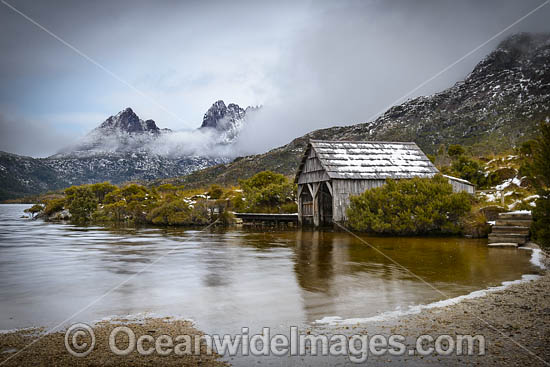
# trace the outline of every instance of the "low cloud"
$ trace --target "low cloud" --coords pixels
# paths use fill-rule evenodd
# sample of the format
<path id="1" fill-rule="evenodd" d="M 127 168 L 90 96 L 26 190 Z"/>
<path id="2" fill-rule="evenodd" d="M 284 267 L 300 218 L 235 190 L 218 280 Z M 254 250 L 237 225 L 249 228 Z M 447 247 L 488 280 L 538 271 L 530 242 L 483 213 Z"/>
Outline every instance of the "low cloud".
<path id="1" fill-rule="evenodd" d="M 66 145 L 75 139 L 77 134 L 66 130 L 61 130 L 54 126 L 43 122 L 21 118 L 9 118 L 0 113 L 0 150 L 11 153 L 36 157 L 46 157 L 56 152 L 61 147 Z"/>
<path id="2" fill-rule="evenodd" d="M 252 153 L 258 153 L 287 143 L 293 139 L 313 130 L 338 125 L 349 125 L 370 121 L 393 105 L 421 95 L 429 95 L 449 87 L 466 76 L 482 58 L 493 50 L 500 41 L 509 35 L 521 31 L 549 31 L 550 26 L 547 20 L 550 13 L 550 7 L 542 9 L 410 95 L 410 91 L 468 53 L 537 6 L 537 1 L 516 2 L 438 1 L 388 1 L 340 2 L 322 6 L 314 12 L 308 26 L 298 33 L 282 54 L 276 68 L 270 72 L 274 92 L 265 103 L 263 111 L 244 128 L 238 149 Z"/>

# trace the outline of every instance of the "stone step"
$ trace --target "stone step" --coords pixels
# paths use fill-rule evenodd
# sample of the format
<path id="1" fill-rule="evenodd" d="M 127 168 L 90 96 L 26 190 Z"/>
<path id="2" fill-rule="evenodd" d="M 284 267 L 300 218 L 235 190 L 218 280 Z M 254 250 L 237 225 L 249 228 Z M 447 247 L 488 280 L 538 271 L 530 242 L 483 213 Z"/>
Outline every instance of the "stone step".
<path id="1" fill-rule="evenodd" d="M 527 220 L 531 220 L 532 218 L 531 214 L 515 213 L 499 213 L 498 218 L 501 219 L 514 219 Z"/>
<path id="2" fill-rule="evenodd" d="M 489 243 L 488 246 L 491 247 L 496 247 L 513 248 L 517 248 L 518 246 L 518 244 L 516 243 L 509 243 L 503 242 L 500 242 L 496 243 Z"/>
<path id="3" fill-rule="evenodd" d="M 528 235 L 529 233 L 529 227 L 517 226 L 498 226 L 496 225 L 492 227 L 491 233 L 508 234 L 506 233 L 517 234 L 521 234 Z"/>
<path id="4" fill-rule="evenodd" d="M 528 242 L 528 236 L 520 234 L 496 234 L 490 233 L 488 239 L 490 244 L 491 243 L 511 243 L 524 244 Z"/>
<path id="5" fill-rule="evenodd" d="M 495 223 L 496 226 L 513 226 L 530 227 L 532 220 L 514 219 L 497 219 Z"/>

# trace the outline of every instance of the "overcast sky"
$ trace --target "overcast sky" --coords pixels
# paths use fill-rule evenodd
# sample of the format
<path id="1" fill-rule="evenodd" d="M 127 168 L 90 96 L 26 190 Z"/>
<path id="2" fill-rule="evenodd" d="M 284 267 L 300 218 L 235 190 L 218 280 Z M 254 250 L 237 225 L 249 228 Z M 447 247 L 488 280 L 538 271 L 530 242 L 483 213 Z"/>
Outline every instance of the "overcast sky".
<path id="1" fill-rule="evenodd" d="M 286 143 L 291 139 L 318 128 L 368 121 L 412 89 L 540 5 L 543 0 L 475 1 L 438 0 L 290 1 L 68 1 L 5 0 L 11 5 L 91 58 L 116 76 L 97 66 L 0 2 L 0 150 L 34 156 L 45 156 L 53 153 L 96 126 L 109 116 L 129 106 L 143 119 L 154 119 L 158 126 L 179 130 L 199 127 L 204 113 L 214 101 L 221 99 L 241 105 L 264 105 L 264 113 L 249 125 L 244 134 L 245 151 L 257 152 Z M 507 35 L 521 31 L 550 32 L 550 4 L 538 11 L 416 92 L 412 96 L 430 94 L 450 86 L 462 78 Z"/>

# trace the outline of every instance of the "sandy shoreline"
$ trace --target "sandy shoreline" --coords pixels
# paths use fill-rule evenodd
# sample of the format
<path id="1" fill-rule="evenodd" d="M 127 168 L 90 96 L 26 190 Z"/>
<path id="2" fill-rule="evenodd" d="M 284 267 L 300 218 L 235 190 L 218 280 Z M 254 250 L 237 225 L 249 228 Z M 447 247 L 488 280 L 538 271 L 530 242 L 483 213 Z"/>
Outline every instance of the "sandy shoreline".
<path id="1" fill-rule="evenodd" d="M 114 328 L 124 326 L 130 328 L 136 336 L 147 335 L 157 338 L 163 334 L 175 337 L 179 335 L 199 336 L 203 334 L 194 327 L 190 321 L 178 320 L 167 318 L 149 318 L 141 322 L 133 320 L 119 320 L 115 319 L 94 324 L 93 331 L 96 339 L 95 346 L 89 355 L 82 357 L 73 356 L 67 350 L 64 337 L 66 332 L 57 332 L 44 335 L 44 329 L 26 329 L 10 333 L 0 334 L 0 365 L 5 366 L 135 366 L 157 365 L 178 366 L 224 366 L 217 355 L 208 355 L 203 344 L 200 355 L 196 355 L 191 348 L 191 355 L 177 355 L 173 353 L 167 356 L 163 356 L 156 353 L 146 356 L 140 354 L 135 350 L 127 356 L 118 356 L 112 352 L 109 346 L 109 335 Z M 123 350 L 128 344 L 128 338 L 121 332 L 116 345 Z M 91 343 L 91 338 L 82 336 L 81 342 Z M 155 346 L 153 345 L 145 344 L 146 348 Z M 24 347 L 34 342 L 30 347 Z"/>
<path id="2" fill-rule="evenodd" d="M 537 279 L 510 285 L 506 289 L 488 293 L 482 297 L 464 300 L 446 307 L 427 309 L 418 314 L 405 316 L 394 320 L 370 323 L 366 326 L 357 325 L 349 327 L 353 333 L 366 333 L 370 335 L 380 333 L 385 335 L 398 334 L 406 336 L 408 345 L 414 346 L 415 337 L 422 335 L 431 335 L 435 337 L 442 335 L 484 335 L 486 343 L 486 354 L 482 356 L 435 356 L 422 357 L 417 356 L 369 358 L 369 365 L 383 365 L 387 363 L 414 365 L 450 365 L 527 366 L 550 366 L 550 270 L 550 258 L 544 254 L 541 259 L 547 270 L 540 270 Z"/>
<path id="3" fill-rule="evenodd" d="M 550 271 L 541 269 L 537 279 L 510 285 L 506 289 L 490 292 L 479 298 L 465 299 L 458 303 L 443 307 L 424 309 L 420 313 L 383 321 L 362 324 L 335 326 L 316 326 L 307 331 L 317 334 L 325 333 L 403 335 L 407 337 L 407 346 L 414 346 L 416 336 L 428 334 L 436 337 L 443 334 L 484 335 L 486 343 L 486 356 L 460 356 L 408 356 L 394 357 L 386 355 L 379 357 L 370 356 L 367 365 L 444 365 L 545 366 L 550 359 Z M 168 356 L 159 356 L 156 352 L 149 356 L 142 356 L 135 351 L 128 356 L 116 356 L 108 347 L 108 336 L 111 330 L 123 323 L 134 331 L 137 336 L 148 334 L 155 337 L 164 334 L 173 336 L 182 335 L 202 335 L 190 321 L 165 318 L 149 318 L 139 322 L 132 320 L 117 320 L 101 321 L 93 326 L 97 341 L 94 350 L 86 357 L 75 357 L 67 352 L 64 341 L 64 332 L 49 334 L 24 350 L 25 346 L 35 341 L 43 330 L 39 329 L 27 329 L 0 334 L 0 362 L 1 366 L 42 365 L 64 366 L 69 365 L 87 366 L 108 365 L 156 365 L 221 366 L 226 364 L 217 356 L 207 355 L 203 345 L 201 356 L 179 356 L 172 353 Z M 235 365 L 251 365 L 259 362 L 274 365 L 294 365 L 298 362 L 305 365 L 318 365 L 322 357 L 289 358 L 284 356 L 264 358 L 238 358 L 229 360 Z M 341 365 L 354 365 L 346 358 L 333 360 Z M 545 255 L 541 260 L 550 268 L 549 258 Z M 10 355 L 14 357 L 2 364 Z"/>

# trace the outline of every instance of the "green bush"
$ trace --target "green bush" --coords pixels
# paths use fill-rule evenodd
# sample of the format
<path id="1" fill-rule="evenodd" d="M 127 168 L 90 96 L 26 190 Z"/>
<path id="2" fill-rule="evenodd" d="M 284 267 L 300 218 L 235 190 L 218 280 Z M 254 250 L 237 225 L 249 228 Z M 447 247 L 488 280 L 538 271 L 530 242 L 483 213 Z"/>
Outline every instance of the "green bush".
<path id="1" fill-rule="evenodd" d="M 167 225 L 184 225 L 191 224 L 191 210 L 187 204 L 179 200 L 174 200 L 170 201 L 166 201 L 159 203 L 157 207 L 153 208 L 147 216 L 148 221 L 154 224 Z"/>
<path id="2" fill-rule="evenodd" d="M 92 184 L 91 183 L 90 188 L 94 194 L 98 202 L 99 203 L 103 203 L 106 195 L 109 193 L 118 189 L 115 185 L 111 184 L 108 182 L 102 182 L 104 183 L 100 183 Z"/>
<path id="3" fill-rule="evenodd" d="M 295 185 L 284 175 L 268 171 L 263 171 L 246 180 L 241 180 L 240 184 L 243 190 L 243 196 L 245 200 L 241 203 L 235 202 L 235 207 L 239 206 L 243 211 L 252 212 L 281 213 L 292 204 L 296 202 L 295 191 L 296 193 Z"/>
<path id="4" fill-rule="evenodd" d="M 351 204 L 347 212 L 351 228 L 361 231 L 365 231 L 383 234 L 404 235 L 415 235 L 433 233 L 444 233 L 455 234 L 461 232 L 461 218 L 471 210 L 471 197 L 466 193 L 453 193 L 452 187 L 444 177 L 439 174 L 432 178 L 417 178 L 396 181 L 390 179 L 381 187 L 368 190 L 358 196 L 351 196 Z"/>
<path id="5" fill-rule="evenodd" d="M 31 214 L 31 216 L 33 219 L 35 215 L 41 212 L 44 208 L 45 207 L 41 204 L 34 204 L 31 208 L 25 209 L 24 212 L 27 213 Z"/>
<path id="6" fill-rule="evenodd" d="M 78 223 L 88 222 L 91 218 L 92 214 L 96 211 L 98 204 L 96 197 L 89 185 L 84 185 L 82 186 L 73 186 L 65 190 L 66 200 L 65 205 L 71 214 L 71 221 Z"/>
<path id="7" fill-rule="evenodd" d="M 63 198 L 58 198 L 47 201 L 45 205 L 44 212 L 45 215 L 49 216 L 55 213 L 63 210 L 65 203 L 65 199 Z"/>
<path id="8" fill-rule="evenodd" d="M 205 225 L 211 222 L 209 208 L 206 200 L 198 200 L 193 206 L 190 215 L 190 223 L 197 225 Z"/>
<path id="9" fill-rule="evenodd" d="M 223 188 L 219 185 L 215 184 L 213 185 L 211 185 L 209 190 L 207 194 L 210 198 L 215 200 L 219 199 L 223 196 L 224 192 Z"/>
<path id="10" fill-rule="evenodd" d="M 532 155 L 533 159 L 530 168 L 532 175 L 531 179 L 537 189 L 539 197 L 536 201 L 536 207 L 532 210 L 533 221 L 532 228 L 533 236 L 538 243 L 546 248 L 550 248 L 550 123 L 546 122 L 541 124 L 540 129 L 541 133 L 535 144 L 532 145 Z"/>
<path id="11" fill-rule="evenodd" d="M 533 234 L 534 239 L 542 246 L 548 249 L 550 248 L 550 190 L 541 193 L 540 197 L 536 201 L 536 207 L 532 209 L 532 213 L 533 221 L 531 230 Z"/>
<path id="12" fill-rule="evenodd" d="M 451 165 L 452 174 L 456 175 L 460 178 L 467 180 L 474 184 L 478 188 L 487 186 L 488 182 L 483 166 L 480 162 L 472 158 L 468 157 L 464 155 L 460 155 L 454 159 Z"/>
<path id="13" fill-rule="evenodd" d="M 488 223 L 487 217 L 485 216 L 484 211 L 478 210 L 472 210 L 469 214 L 465 215 L 462 219 L 461 225 L 463 234 L 469 236 L 476 238 L 486 238 L 491 231 L 491 227 Z"/>
<path id="14" fill-rule="evenodd" d="M 154 207 L 157 198 L 153 193 L 148 191 L 145 187 L 135 184 L 130 184 L 120 188 L 118 188 L 105 195 L 103 211 L 103 217 L 116 222 L 122 222 L 124 221 L 136 223 L 146 223 L 147 213 Z"/>
<path id="15" fill-rule="evenodd" d="M 216 216 L 216 219 L 220 224 L 225 225 L 231 225 L 235 223 L 236 219 L 235 220 L 235 215 L 231 212 L 227 210 L 225 210 Z"/>
<path id="16" fill-rule="evenodd" d="M 462 146 L 457 144 L 458 145 L 450 145 L 448 149 L 448 155 L 451 157 L 457 157 L 465 154 L 465 150 Z"/>

